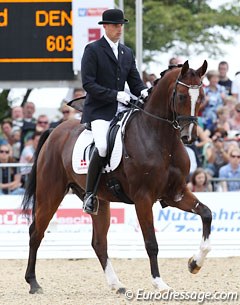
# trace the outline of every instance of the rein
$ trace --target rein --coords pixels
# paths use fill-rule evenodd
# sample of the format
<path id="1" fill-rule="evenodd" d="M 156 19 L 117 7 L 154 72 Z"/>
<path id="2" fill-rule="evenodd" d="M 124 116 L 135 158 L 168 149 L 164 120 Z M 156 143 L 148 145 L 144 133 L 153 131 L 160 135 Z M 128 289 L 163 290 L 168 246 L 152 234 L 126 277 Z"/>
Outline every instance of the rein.
<path id="1" fill-rule="evenodd" d="M 128 103 L 135 108 L 139 110 L 145 114 L 155 119 L 159 120 L 164 121 L 172 125 L 174 129 L 180 129 L 180 126 L 177 121 L 172 121 L 168 119 L 160 117 L 149 112 L 148 112 L 142 108 L 138 106 L 134 103 L 130 101 Z M 139 97 L 137 101 L 141 103 L 142 105 L 143 103 L 141 97 L 140 99 Z"/>
<path id="2" fill-rule="evenodd" d="M 173 105 L 173 120 L 168 120 L 170 119 L 160 117 L 149 112 L 148 112 L 130 101 L 129 104 L 135 108 L 136 108 L 145 114 L 155 119 L 159 120 L 164 121 L 170 124 L 174 129 L 182 131 L 186 126 L 192 123 L 196 125 L 198 124 L 198 118 L 195 116 L 178 115 L 176 109 L 176 101 L 177 85 L 181 85 L 186 87 L 190 89 L 198 89 L 202 87 L 202 82 L 198 85 L 189 85 L 182 82 L 177 79 L 174 90 L 173 91 L 173 99 L 172 97 Z M 181 127 L 179 124 L 180 119 L 188 122 L 185 125 Z M 143 104 L 142 99 L 140 98 L 139 97 L 137 101 Z"/>

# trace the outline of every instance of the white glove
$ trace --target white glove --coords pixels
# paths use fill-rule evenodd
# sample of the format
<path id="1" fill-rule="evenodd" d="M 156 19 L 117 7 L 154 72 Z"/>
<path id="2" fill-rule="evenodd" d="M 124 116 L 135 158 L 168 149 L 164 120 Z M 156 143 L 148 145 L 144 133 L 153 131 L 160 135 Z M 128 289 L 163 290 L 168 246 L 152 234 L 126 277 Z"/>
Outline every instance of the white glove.
<path id="1" fill-rule="evenodd" d="M 120 102 L 125 105 L 128 105 L 129 100 L 130 102 L 130 98 L 129 94 L 123 91 L 119 91 L 117 94 L 117 101 Z"/>
<path id="2" fill-rule="evenodd" d="M 144 100 L 147 96 L 148 98 L 148 89 L 143 89 L 141 92 L 141 96 Z"/>

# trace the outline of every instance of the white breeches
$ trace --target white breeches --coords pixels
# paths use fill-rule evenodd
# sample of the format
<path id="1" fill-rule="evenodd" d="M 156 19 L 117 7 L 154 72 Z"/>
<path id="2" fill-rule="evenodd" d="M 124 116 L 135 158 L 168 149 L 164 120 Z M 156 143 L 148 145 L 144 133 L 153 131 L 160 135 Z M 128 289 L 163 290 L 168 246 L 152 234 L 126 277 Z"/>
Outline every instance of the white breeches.
<path id="1" fill-rule="evenodd" d="M 101 120 L 103 119 L 98 119 L 91 122 L 92 133 L 96 148 L 97 148 L 100 156 L 102 157 L 106 157 L 107 151 L 107 135 L 110 124 L 112 120 L 111 121 Z M 116 114 L 127 109 L 128 108 L 124 105 L 120 103 L 118 103 L 118 106 Z"/>
<path id="2" fill-rule="evenodd" d="M 107 135 L 110 123 L 111 123 L 111 121 L 107 121 L 100 119 L 98 119 L 91 122 L 91 124 L 92 132 L 95 143 L 95 145 L 98 150 L 100 156 L 102 157 L 106 157 L 107 149 Z"/>

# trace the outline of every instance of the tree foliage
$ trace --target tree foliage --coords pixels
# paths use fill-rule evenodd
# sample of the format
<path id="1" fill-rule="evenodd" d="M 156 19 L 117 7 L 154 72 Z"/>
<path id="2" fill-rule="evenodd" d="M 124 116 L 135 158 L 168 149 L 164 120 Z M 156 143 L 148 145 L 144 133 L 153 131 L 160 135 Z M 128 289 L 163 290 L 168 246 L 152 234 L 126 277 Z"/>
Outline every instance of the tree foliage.
<path id="1" fill-rule="evenodd" d="M 232 1 L 228 4 L 221 6 L 217 9 L 210 8 L 209 1 L 201 0 L 143 0 L 143 39 L 144 61 L 148 62 L 152 56 L 159 52 L 167 52 L 171 51 L 177 55 L 182 55 L 186 56 L 193 52 L 197 55 L 204 51 L 208 53 L 213 58 L 222 54 L 219 44 L 224 43 L 228 44 L 234 42 L 234 35 L 239 31 L 240 23 L 240 4 L 238 0 Z M 125 16 L 130 20 L 129 24 L 125 26 L 125 43 L 135 50 L 135 1 L 131 0 L 124 0 L 124 8 Z"/>

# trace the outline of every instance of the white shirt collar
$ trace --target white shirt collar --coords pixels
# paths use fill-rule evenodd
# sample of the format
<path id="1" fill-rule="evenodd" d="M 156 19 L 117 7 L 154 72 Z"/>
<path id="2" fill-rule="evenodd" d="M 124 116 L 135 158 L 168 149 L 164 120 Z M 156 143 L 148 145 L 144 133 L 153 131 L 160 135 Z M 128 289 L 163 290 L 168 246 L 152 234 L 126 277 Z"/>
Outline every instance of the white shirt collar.
<path id="1" fill-rule="evenodd" d="M 104 38 L 106 39 L 109 44 L 111 48 L 117 47 L 118 49 L 119 41 L 118 41 L 115 43 L 108 38 L 106 34 L 104 34 Z"/>

